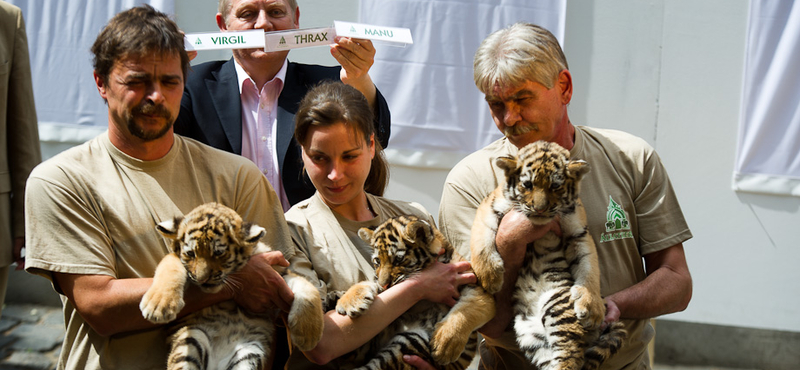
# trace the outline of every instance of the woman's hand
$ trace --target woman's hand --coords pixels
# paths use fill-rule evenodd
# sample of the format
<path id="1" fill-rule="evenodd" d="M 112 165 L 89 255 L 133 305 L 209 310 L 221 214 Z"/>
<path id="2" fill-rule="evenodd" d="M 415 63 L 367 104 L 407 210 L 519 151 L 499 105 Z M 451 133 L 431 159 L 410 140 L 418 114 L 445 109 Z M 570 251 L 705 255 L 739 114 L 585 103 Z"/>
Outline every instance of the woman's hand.
<path id="1" fill-rule="evenodd" d="M 415 286 L 420 295 L 420 300 L 426 300 L 437 303 L 442 303 L 452 307 L 460 296 L 458 287 L 465 284 L 473 284 L 478 282 L 473 272 L 467 272 L 470 268 L 469 262 L 464 261 L 445 264 L 440 262 L 436 262 L 422 271 L 411 276 L 408 280 L 412 282 Z"/>

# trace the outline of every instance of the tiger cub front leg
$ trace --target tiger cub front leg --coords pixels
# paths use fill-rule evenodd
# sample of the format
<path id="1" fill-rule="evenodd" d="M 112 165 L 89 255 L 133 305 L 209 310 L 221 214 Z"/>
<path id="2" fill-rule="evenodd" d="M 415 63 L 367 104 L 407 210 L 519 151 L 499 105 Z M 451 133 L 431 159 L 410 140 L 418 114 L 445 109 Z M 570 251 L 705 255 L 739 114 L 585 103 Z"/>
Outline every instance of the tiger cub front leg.
<path id="1" fill-rule="evenodd" d="M 574 309 L 584 328 L 590 329 L 599 328 L 605 316 L 605 306 L 600 291 L 600 272 L 595 243 L 586 230 L 585 211 L 579 200 L 576 210 L 573 214 L 562 217 L 562 231 L 570 235 L 575 235 L 566 247 L 566 257 L 571 263 L 571 272 L 575 282 L 571 290 L 571 295 L 574 302 Z M 577 260 L 577 263 L 571 262 Z"/>
<path id="2" fill-rule="evenodd" d="M 431 341 L 432 355 L 434 360 L 440 365 L 446 365 L 456 361 L 464 351 L 471 334 L 492 319 L 495 314 L 495 301 L 492 295 L 488 294 L 483 288 L 476 286 L 466 286 L 463 290 L 458 302 L 436 326 Z"/>
<path id="3" fill-rule="evenodd" d="M 379 285 L 373 281 L 364 281 L 352 286 L 337 302 L 336 311 L 341 315 L 346 315 L 352 318 L 357 318 L 367 311 L 380 291 Z"/>
<path id="4" fill-rule="evenodd" d="M 298 347 L 301 351 L 307 351 L 313 349 L 321 339 L 324 327 L 324 322 L 321 298 L 317 289 L 306 279 L 289 271 L 284 277 L 287 284 L 294 294 L 294 299 L 288 317 L 288 326 L 291 337 L 292 343 Z"/>
<path id="5" fill-rule="evenodd" d="M 176 254 L 168 254 L 161 260 L 156 269 L 155 275 L 151 286 L 146 292 L 141 301 L 139 306 L 144 318 L 154 323 L 167 323 L 174 320 L 185 304 L 183 297 L 184 288 L 187 277 L 187 271 Z"/>
<path id="6" fill-rule="evenodd" d="M 502 258 L 496 248 L 495 240 L 500 220 L 498 212 L 504 213 L 509 210 L 495 210 L 495 201 L 500 202 L 502 194 L 497 190 L 482 202 L 477 211 L 471 232 L 470 247 L 470 264 L 477 278 L 478 282 L 487 293 L 492 294 L 499 292 L 503 284 L 503 277 L 505 270 Z"/>

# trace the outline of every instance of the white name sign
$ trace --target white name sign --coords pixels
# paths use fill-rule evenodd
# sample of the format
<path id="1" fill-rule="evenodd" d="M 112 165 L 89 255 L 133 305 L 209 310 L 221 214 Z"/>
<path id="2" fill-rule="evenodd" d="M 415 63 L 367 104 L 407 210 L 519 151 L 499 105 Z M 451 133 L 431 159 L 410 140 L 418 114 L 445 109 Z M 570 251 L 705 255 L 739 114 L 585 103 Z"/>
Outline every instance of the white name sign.
<path id="1" fill-rule="evenodd" d="M 192 33 L 186 34 L 184 41 L 186 50 L 190 51 L 195 50 L 212 50 L 242 48 L 265 48 L 264 30 L 248 30 L 246 31 L 225 32 L 205 33 Z"/>
<path id="2" fill-rule="evenodd" d="M 409 29 L 405 28 L 384 27 L 339 21 L 334 21 L 334 26 L 337 36 L 375 40 L 403 44 L 413 44 L 411 33 Z"/>
<path id="3" fill-rule="evenodd" d="M 264 37 L 266 41 L 266 51 L 276 51 L 317 46 L 321 46 L 333 44 L 336 34 L 334 28 L 318 28 L 282 31 L 268 32 L 264 33 Z"/>
<path id="4" fill-rule="evenodd" d="M 268 51 L 276 51 L 335 44 L 335 37 L 339 36 L 374 40 L 400 44 L 413 44 L 410 31 L 406 28 L 382 27 L 348 22 L 334 21 L 334 27 L 315 28 L 269 32 L 256 30 L 198 33 L 190 33 L 185 35 L 185 46 L 188 51 L 199 50 L 262 48 Z"/>

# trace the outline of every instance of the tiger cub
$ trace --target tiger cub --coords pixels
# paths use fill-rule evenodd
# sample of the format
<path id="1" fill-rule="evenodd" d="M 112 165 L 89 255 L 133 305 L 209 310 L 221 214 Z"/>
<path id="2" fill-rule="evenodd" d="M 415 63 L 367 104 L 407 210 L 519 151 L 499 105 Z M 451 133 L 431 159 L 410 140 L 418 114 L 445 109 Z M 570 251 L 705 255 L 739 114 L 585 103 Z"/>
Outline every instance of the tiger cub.
<path id="1" fill-rule="evenodd" d="M 413 369 L 402 360 L 403 355 L 417 355 L 430 363 L 446 369 L 465 369 L 471 362 L 477 350 L 477 330 L 494 316 L 494 298 L 477 285 L 466 285 L 461 288 L 459 302 L 451 309 L 443 304 L 421 301 L 402 315 L 369 342 L 353 352 L 348 359 L 350 363 L 363 364 L 359 369 Z M 353 286 L 338 300 L 336 309 L 339 314 L 356 318 L 366 311 L 380 292 L 403 281 L 412 274 L 422 270 L 437 261 L 444 263 L 462 260 L 441 233 L 429 223 L 414 216 L 399 216 L 386 221 L 373 230 L 363 228 L 359 230 L 359 236 L 374 247 L 373 262 L 376 268 L 374 280 L 361 282 Z"/>
<path id="2" fill-rule="evenodd" d="M 495 238 L 499 223 L 503 216 L 513 209 L 525 215 L 535 225 L 545 225 L 560 215 L 561 238 L 552 231 L 528 246 L 516 283 L 514 293 L 514 327 L 518 344 L 530 362 L 541 369 L 594 369 L 617 351 L 627 335 L 621 323 L 613 323 L 601 334 L 599 329 L 605 314 L 604 302 L 600 294 L 600 282 L 598 260 L 595 244 L 588 232 L 584 207 L 579 198 L 579 181 L 589 170 L 588 164 L 581 160 L 569 160 L 569 152 L 557 144 L 539 141 L 521 148 L 517 156 L 498 157 L 495 162 L 505 173 L 506 181 L 485 198 L 478 209 L 471 236 L 471 265 L 480 283 L 489 294 L 499 291 L 503 282 L 504 263 L 496 249 Z"/>
<path id="3" fill-rule="evenodd" d="M 234 210 L 216 203 L 207 203 L 196 208 L 186 215 L 158 224 L 156 228 L 167 238 L 172 240 L 171 253 L 166 255 L 157 266 L 152 285 L 143 296 L 140 306 L 143 316 L 153 323 L 167 323 L 173 321 L 184 305 L 183 294 L 187 278 L 205 292 L 214 293 L 226 288 L 231 289 L 236 283 L 230 275 L 246 265 L 251 255 L 270 251 L 269 247 L 259 241 L 265 234 L 265 228 L 244 222 Z M 264 369 L 269 358 L 275 331 L 273 315 L 253 315 L 240 308 L 232 301 L 226 301 L 193 313 L 171 324 L 169 341 L 171 348 L 166 369 Z M 284 277 L 295 296 L 288 318 L 288 325 L 293 343 L 303 350 L 312 349 L 322 337 L 323 313 L 318 290 L 305 279 L 288 272 Z"/>

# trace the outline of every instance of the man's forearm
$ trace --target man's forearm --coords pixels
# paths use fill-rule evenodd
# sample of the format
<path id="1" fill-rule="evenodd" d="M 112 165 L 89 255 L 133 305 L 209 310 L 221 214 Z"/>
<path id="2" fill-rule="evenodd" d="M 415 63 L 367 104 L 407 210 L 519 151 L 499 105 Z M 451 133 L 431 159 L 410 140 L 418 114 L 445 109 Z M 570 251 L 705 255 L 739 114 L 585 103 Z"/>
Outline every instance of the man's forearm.
<path id="1" fill-rule="evenodd" d="M 647 319 L 671 313 L 682 311 L 686 308 L 691 297 L 692 291 L 691 279 L 672 271 L 664 269 L 659 269 L 646 278 L 642 282 L 607 297 L 606 301 L 613 301 L 619 309 L 621 319 Z"/>
<path id="2" fill-rule="evenodd" d="M 644 280 L 626 289 L 606 297 L 606 301 L 612 301 L 619 309 L 621 319 L 645 319 L 681 311 L 687 307 L 692 295 L 692 280 L 686 262 L 682 245 L 679 244 L 661 251 L 644 256 L 648 275 Z"/>
<path id="3" fill-rule="evenodd" d="M 122 279 L 114 279 L 107 276 L 56 274 L 56 279 L 62 290 L 90 326 L 100 335 L 107 336 L 133 331 L 153 328 L 159 325 L 145 320 L 139 308 L 140 301 L 152 282 L 152 278 Z M 203 293 L 195 286 L 191 286 L 185 292 L 184 299 L 186 304 L 181 312 L 179 317 L 230 298 L 232 293 L 224 291 L 213 295 Z"/>

